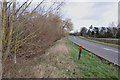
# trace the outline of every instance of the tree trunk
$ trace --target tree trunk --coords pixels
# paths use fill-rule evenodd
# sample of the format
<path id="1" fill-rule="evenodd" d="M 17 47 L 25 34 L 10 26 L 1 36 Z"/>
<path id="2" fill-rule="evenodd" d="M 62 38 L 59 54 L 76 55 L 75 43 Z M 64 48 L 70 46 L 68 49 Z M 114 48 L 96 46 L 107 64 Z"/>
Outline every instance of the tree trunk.
<path id="1" fill-rule="evenodd" d="M 1 42 L 0 46 L 1 44 L 0 51 L 2 55 L 1 54 L 2 58 L 2 65 L 1 63 L 2 67 L 2 73 L 3 75 L 4 67 L 4 63 L 5 55 L 7 55 L 3 52 L 7 49 L 5 48 L 6 46 L 6 41 L 7 43 L 6 38 L 6 33 L 7 19 L 7 4 L 6 0 L 3 0 L 3 4 L 2 13 L 2 27 L 1 36 L 1 40 L 0 44 Z"/>

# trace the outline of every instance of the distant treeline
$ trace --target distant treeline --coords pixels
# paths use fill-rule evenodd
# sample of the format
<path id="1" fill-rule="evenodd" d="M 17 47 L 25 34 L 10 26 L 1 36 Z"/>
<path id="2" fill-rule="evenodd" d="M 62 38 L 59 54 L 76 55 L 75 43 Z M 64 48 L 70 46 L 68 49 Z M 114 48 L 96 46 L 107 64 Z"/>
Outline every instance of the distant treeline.
<path id="1" fill-rule="evenodd" d="M 120 28 L 118 27 L 113 26 L 107 27 L 94 27 L 91 25 L 88 30 L 86 27 L 82 27 L 80 32 L 71 33 L 73 34 L 71 35 L 81 36 L 88 37 L 101 38 L 120 38 Z M 113 25 L 113 24 L 114 23 L 110 24 Z"/>

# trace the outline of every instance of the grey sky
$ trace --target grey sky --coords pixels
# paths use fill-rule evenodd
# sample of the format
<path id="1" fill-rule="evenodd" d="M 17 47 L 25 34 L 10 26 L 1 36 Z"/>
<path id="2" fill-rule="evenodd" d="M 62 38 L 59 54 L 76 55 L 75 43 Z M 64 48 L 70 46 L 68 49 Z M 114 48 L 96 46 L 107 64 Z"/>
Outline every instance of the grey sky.
<path id="1" fill-rule="evenodd" d="M 64 5 L 61 12 L 62 12 L 63 16 L 63 18 L 70 18 L 72 21 L 74 26 L 74 30 L 80 30 L 81 26 L 82 28 L 83 26 L 88 28 L 90 25 L 97 26 L 108 26 L 111 22 L 115 22 L 117 25 L 118 19 L 118 1 L 120 0 L 65 0 L 66 4 L 67 5 Z M 62 0 L 47 0 L 45 1 L 49 3 L 47 4 L 51 4 L 51 2 L 56 1 L 64 1 Z M 40 2 L 43 0 L 33 0 L 33 2 Z M 27 0 L 18 0 L 16 1 L 20 1 L 23 2 Z"/>
<path id="2" fill-rule="evenodd" d="M 68 2 L 70 3 L 66 3 L 66 4 L 63 8 L 62 13 L 63 11 L 64 17 L 72 18 L 71 19 L 74 25 L 74 30 L 77 30 L 84 26 L 87 27 L 91 26 L 89 25 L 98 26 L 108 26 L 111 22 L 115 22 L 117 25 L 118 17 L 118 2 Z"/>

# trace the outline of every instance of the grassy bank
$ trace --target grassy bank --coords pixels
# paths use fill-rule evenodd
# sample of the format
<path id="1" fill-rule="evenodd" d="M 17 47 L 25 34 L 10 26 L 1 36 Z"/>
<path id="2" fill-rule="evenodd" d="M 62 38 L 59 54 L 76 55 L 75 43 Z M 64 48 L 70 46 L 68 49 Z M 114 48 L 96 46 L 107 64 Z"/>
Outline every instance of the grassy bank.
<path id="1" fill-rule="evenodd" d="M 118 78 L 118 74 L 117 67 L 113 66 L 115 65 L 110 64 L 110 65 L 105 63 L 102 61 L 97 57 L 92 54 L 87 52 L 84 50 L 82 51 L 82 55 L 80 60 L 77 60 L 78 53 L 79 47 L 72 43 L 72 42 L 68 40 L 67 39 L 66 44 L 70 49 L 71 57 L 74 61 L 74 62 L 78 67 L 80 71 L 81 77 L 86 78 L 109 78 L 113 79 L 114 78 Z"/>
<path id="2" fill-rule="evenodd" d="M 98 41 L 85 38 L 83 38 L 79 37 L 82 39 L 90 42 L 94 42 L 100 44 L 107 46 L 114 47 L 114 48 L 118 48 L 120 46 L 116 44 L 115 44 L 102 42 Z"/>

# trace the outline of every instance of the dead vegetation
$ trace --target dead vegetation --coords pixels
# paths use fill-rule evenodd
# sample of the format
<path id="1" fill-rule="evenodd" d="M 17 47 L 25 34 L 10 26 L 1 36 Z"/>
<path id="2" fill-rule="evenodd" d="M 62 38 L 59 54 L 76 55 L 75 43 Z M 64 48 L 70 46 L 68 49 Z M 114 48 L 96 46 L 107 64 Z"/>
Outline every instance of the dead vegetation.
<path id="1" fill-rule="evenodd" d="M 20 59 L 19 58 L 16 64 L 13 69 L 13 66 L 7 65 L 11 68 L 7 69 L 9 70 L 7 75 L 6 76 L 10 78 L 14 77 L 17 78 L 74 78 L 80 76 L 80 73 L 78 67 L 77 69 L 77 64 L 76 66 L 70 56 L 69 50 L 67 46 L 65 44 L 66 39 L 64 39 L 66 38 L 62 39 L 56 42 L 55 45 L 46 50 L 46 52 L 40 56 L 32 58 L 33 59 L 25 60 L 24 61 Z"/>
<path id="2" fill-rule="evenodd" d="M 65 43 L 66 39 L 65 37 L 64 39 L 62 39 L 58 41 L 57 41 L 55 45 L 49 49 L 47 51 L 43 56 L 42 54 L 42 58 L 40 60 L 40 64 L 35 66 L 32 70 L 33 70 L 35 77 L 40 78 L 44 78 L 42 77 L 46 78 L 48 77 L 49 78 L 75 78 L 77 75 L 77 78 L 80 74 L 79 70 L 75 64 L 74 63 L 70 56 L 70 51 L 68 47 L 67 47 Z"/>
<path id="3" fill-rule="evenodd" d="M 35 63 L 36 65 L 36 57 L 40 56 L 45 53 L 46 49 L 47 49 L 53 45 L 54 43 L 55 42 L 60 39 L 64 36 L 64 28 L 69 28 L 71 31 L 72 27 L 72 24 L 69 18 L 65 22 L 62 18 L 61 11 L 60 11 L 62 7 L 64 4 L 64 2 L 57 2 L 57 0 L 49 3 L 49 0 L 41 0 L 41 1 L 36 3 L 31 0 L 27 0 L 24 2 L 19 2 L 16 0 L 9 0 L 7 3 L 7 0 L 2 0 L 0 7 L 0 30 L 0 51 L 2 58 L 2 77 L 4 78 L 8 78 L 8 77 L 12 78 L 17 77 L 35 77 L 30 75 L 34 74 L 31 71 L 29 74 L 28 65 L 33 66 Z M 61 51 L 63 50 L 59 47 L 62 47 L 67 51 L 67 50 L 64 45 L 59 45 L 61 46 L 58 46 L 58 50 L 56 48 L 56 50 L 52 55 L 58 51 L 60 50 Z M 24 67 L 24 71 L 23 69 Z"/>
<path id="4" fill-rule="evenodd" d="M 63 2 L 54 2 L 48 5 L 47 4 L 45 1 L 45 0 L 40 1 L 42 2 L 34 3 L 32 5 L 32 0 L 28 0 L 25 2 L 20 3 L 15 0 L 14 0 L 7 2 L 5 1 L 7 0 L 3 0 L 1 3 L 1 14 L 2 12 L 0 19 L 3 22 L 0 22 L 1 36 L 1 46 L 2 52 L 3 70 L 3 75 L 2 75 L 4 78 L 9 77 L 17 77 L 17 74 L 19 74 L 17 69 L 20 68 L 24 67 L 26 69 L 25 67 L 29 64 L 33 65 L 30 61 L 33 59 L 33 61 L 36 56 L 39 56 L 43 54 L 47 48 L 48 48 L 56 41 L 60 39 L 64 36 L 63 25 L 63 20 L 61 19 L 60 10 L 63 4 Z M 24 74 L 28 72 L 26 70 Z M 26 75 L 33 74 L 31 73 L 30 73 Z M 33 64 L 36 63 L 34 61 Z M 25 74 L 24 76 L 21 77 L 25 77 Z M 23 63 L 24 65 L 24 66 L 22 65 Z M 18 67 L 19 66 L 21 67 Z"/>

